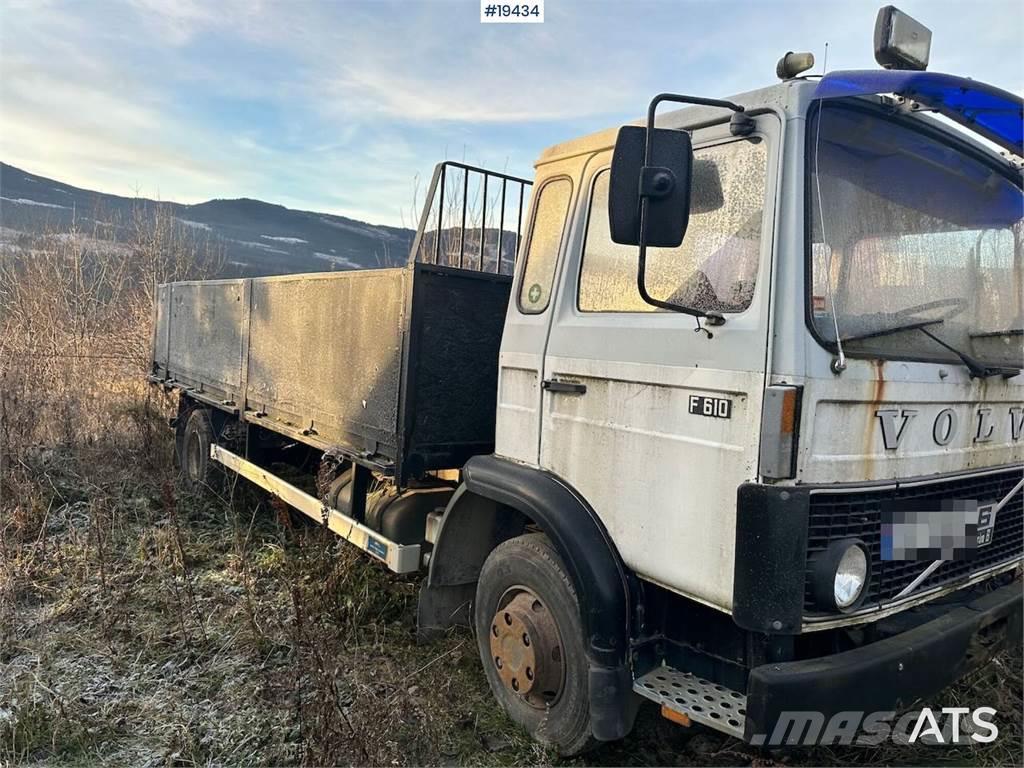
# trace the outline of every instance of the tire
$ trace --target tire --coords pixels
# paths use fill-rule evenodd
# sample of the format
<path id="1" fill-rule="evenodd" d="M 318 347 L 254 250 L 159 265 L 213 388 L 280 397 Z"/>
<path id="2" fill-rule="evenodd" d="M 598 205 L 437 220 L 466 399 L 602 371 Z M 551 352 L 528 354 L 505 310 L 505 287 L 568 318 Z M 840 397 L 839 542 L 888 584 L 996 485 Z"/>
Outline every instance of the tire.
<path id="1" fill-rule="evenodd" d="M 577 755 L 594 747 L 589 710 L 588 666 L 576 594 L 564 564 L 547 537 L 542 534 L 526 534 L 506 541 L 491 551 L 482 568 L 476 590 L 474 621 L 481 660 L 490 688 L 504 712 L 540 743 L 553 747 L 563 756 Z M 515 647 L 521 630 L 523 648 Z M 531 659 L 536 668 L 532 675 L 528 664 Z"/>
<path id="2" fill-rule="evenodd" d="M 178 457 L 181 476 L 186 486 L 194 490 L 201 490 L 209 487 L 215 473 L 213 462 L 210 457 L 210 447 L 217 442 L 209 409 L 196 407 L 189 412 L 178 443 Z"/>

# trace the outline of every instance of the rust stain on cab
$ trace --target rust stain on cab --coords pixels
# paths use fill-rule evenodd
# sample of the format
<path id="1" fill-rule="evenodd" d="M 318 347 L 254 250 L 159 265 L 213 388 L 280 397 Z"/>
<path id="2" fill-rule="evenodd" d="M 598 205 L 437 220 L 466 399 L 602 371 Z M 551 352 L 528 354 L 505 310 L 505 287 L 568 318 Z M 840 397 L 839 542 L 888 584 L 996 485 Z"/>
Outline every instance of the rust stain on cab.
<path id="1" fill-rule="evenodd" d="M 885 361 L 881 359 L 876 359 L 871 361 L 874 369 L 874 377 L 872 402 L 877 404 L 884 400 L 885 392 L 885 378 L 884 373 Z"/>
<path id="2" fill-rule="evenodd" d="M 871 383 L 872 390 L 870 402 L 868 405 L 863 447 L 865 479 L 871 477 L 872 463 L 871 457 L 874 452 L 876 425 L 876 407 L 884 403 L 886 386 L 885 373 L 885 361 L 881 359 L 875 359 L 871 361 L 874 373 L 874 377 Z"/>

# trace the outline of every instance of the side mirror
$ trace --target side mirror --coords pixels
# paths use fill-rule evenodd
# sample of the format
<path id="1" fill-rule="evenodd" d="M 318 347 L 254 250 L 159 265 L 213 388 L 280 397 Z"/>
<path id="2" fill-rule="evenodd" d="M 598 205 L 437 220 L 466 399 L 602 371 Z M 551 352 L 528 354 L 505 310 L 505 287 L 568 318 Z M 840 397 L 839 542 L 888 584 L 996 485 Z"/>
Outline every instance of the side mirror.
<path id="1" fill-rule="evenodd" d="M 689 133 L 679 130 L 625 126 L 619 129 L 612 161 L 609 184 L 609 218 L 611 239 L 618 244 L 660 247 L 677 247 L 683 240 L 689 219 L 693 154 Z M 641 238 L 641 202 L 646 199 L 646 213 L 643 223 L 645 232 Z"/>
<path id="2" fill-rule="evenodd" d="M 610 236 L 614 243 L 638 246 L 637 287 L 640 297 L 650 306 L 691 315 L 697 318 L 697 329 L 712 339 L 713 335 L 699 320 L 704 317 L 709 325 L 721 325 L 726 321 L 720 313 L 674 303 L 651 296 L 646 287 L 646 259 L 648 247 L 676 248 L 681 244 L 685 235 L 690 214 L 693 167 L 693 152 L 689 134 L 681 130 L 655 128 L 656 109 L 663 101 L 728 109 L 734 112 L 728 124 L 732 135 L 748 136 L 756 129 L 755 122 L 742 106 L 732 102 L 663 92 L 652 99 L 648 108 L 646 127 L 626 126 L 619 129 L 613 156 L 609 184 L 609 220 Z M 718 199 L 711 188 L 706 205 L 717 207 Z M 715 178 L 717 190 L 720 195 L 720 181 Z"/>

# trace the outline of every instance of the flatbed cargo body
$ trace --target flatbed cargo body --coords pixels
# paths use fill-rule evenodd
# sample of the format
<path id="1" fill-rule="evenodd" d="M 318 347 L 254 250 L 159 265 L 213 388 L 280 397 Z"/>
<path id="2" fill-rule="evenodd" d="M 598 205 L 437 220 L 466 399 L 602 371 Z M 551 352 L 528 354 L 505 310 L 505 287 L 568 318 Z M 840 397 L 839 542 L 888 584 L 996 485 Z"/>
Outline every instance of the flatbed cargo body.
<path id="1" fill-rule="evenodd" d="M 154 328 L 152 381 L 185 391 L 193 398 L 321 450 L 331 449 L 401 481 L 424 471 L 459 467 L 472 455 L 493 451 L 498 348 L 509 294 L 509 276 L 413 262 L 408 267 L 243 279 L 170 283 L 158 286 Z"/>

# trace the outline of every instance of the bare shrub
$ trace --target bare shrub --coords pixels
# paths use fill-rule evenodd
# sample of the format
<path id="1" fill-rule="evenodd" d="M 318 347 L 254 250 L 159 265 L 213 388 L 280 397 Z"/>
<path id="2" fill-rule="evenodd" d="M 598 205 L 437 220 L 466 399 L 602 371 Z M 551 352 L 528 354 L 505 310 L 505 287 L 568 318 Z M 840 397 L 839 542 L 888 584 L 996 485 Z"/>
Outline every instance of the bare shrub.
<path id="1" fill-rule="evenodd" d="M 183 227 L 166 206 L 139 203 L 128 221 L 115 228 L 95 224 L 90 232 L 74 227 L 71 232 L 45 234 L 24 239 L 22 246 L 0 253 L 0 461 L 7 465 L 24 459 L 31 446 L 57 444 L 69 447 L 92 444 L 106 434 L 133 435 L 142 441 L 125 449 L 149 451 L 151 444 L 144 427 L 153 408 L 151 389 L 145 386 L 155 284 L 174 279 L 212 277 L 222 260 L 215 246 Z M 127 235 L 120 240 L 109 239 L 112 228 Z"/>
<path id="2" fill-rule="evenodd" d="M 140 201 L 123 221 L 95 211 L 87 229 L 78 222 L 68 231 L 25 235 L 0 248 L 0 679 L 0 763 L 35 753 L 73 753 L 98 743 L 101 731 L 59 692 L 74 676 L 76 668 L 61 661 L 68 642 L 56 631 L 30 643 L 34 628 L 81 614 L 83 630 L 72 637 L 74 659 L 95 653 L 82 639 L 94 633 L 112 643 L 131 619 L 126 609 L 139 581 L 124 581 L 136 556 L 131 547 L 140 523 L 168 531 L 176 546 L 167 566 L 158 569 L 167 593 L 185 595 L 175 608 L 187 617 L 179 624 L 190 634 L 203 634 L 198 624 L 173 499 L 161 500 L 160 486 L 171 482 L 171 458 L 165 420 L 172 403 L 146 384 L 155 283 L 173 279 L 213 277 L 223 260 L 217 248 L 179 223 L 167 206 Z M 58 678 L 27 686 L 25 679 L 37 680 L 63 669 Z"/>

